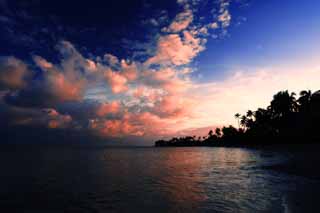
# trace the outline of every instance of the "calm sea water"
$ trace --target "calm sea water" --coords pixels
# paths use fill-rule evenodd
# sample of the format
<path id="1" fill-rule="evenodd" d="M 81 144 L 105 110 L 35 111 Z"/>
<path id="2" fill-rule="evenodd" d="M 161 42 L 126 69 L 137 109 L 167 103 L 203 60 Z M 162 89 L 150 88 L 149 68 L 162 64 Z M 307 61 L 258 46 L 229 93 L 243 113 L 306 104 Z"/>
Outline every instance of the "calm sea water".
<path id="1" fill-rule="evenodd" d="M 74 148 L 49 147 L 45 148 L 18 148 L 3 149 L 0 154 L 0 206 L 1 212 L 319 212 L 320 188 L 320 181 L 265 169 L 264 166 L 286 161 L 290 156 L 284 153 L 232 148 L 122 148 L 98 147 L 94 148 L 82 147 Z"/>

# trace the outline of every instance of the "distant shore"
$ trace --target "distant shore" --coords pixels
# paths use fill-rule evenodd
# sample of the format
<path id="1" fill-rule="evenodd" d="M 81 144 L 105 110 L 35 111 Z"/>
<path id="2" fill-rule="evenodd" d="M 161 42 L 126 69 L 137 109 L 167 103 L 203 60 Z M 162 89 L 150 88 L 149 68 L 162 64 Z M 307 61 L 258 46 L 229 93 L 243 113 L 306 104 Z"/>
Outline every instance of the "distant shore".
<path id="1" fill-rule="evenodd" d="M 296 144 L 320 144 L 320 136 L 319 132 L 320 126 L 320 90 L 313 92 L 309 90 L 304 90 L 299 93 L 299 99 L 294 92 L 290 93 L 287 90 L 276 93 L 270 103 L 266 108 L 259 108 L 255 111 L 249 110 L 243 115 L 236 113 L 234 116 L 238 124 L 238 128 L 231 125 L 221 127 L 214 130 L 210 130 L 206 136 L 194 136 L 175 137 L 169 140 L 159 140 L 155 142 L 155 147 L 184 147 L 188 146 L 227 147 L 262 147 L 283 146 L 287 148 L 291 147 Z"/>

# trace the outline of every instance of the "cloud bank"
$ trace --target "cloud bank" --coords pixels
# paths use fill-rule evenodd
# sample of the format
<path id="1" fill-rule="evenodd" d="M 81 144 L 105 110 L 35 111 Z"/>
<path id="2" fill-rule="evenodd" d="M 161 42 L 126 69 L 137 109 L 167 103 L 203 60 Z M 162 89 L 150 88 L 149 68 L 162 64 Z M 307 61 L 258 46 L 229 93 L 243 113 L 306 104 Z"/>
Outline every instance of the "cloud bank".
<path id="1" fill-rule="evenodd" d="M 274 92 L 283 89 L 297 90 L 309 88 L 315 90 L 319 82 L 319 71 L 311 66 L 305 71 L 283 69 L 267 68 L 246 71 L 236 70 L 222 81 L 207 83 L 199 83 L 192 77 L 193 69 L 191 64 L 200 53 L 206 50 L 206 44 L 211 37 L 218 34 L 225 35 L 233 20 L 229 9 L 230 1 L 224 0 L 217 1 L 217 9 L 213 10 L 211 19 L 205 22 L 198 17 L 198 7 L 202 2 L 195 0 L 177 0 L 180 11 L 171 19 L 161 17 L 157 19 L 151 18 L 150 23 L 159 30 L 153 37 L 153 46 L 145 45 L 149 56 L 143 59 L 122 58 L 110 53 L 105 53 L 101 55 L 83 54 L 69 41 L 63 40 L 55 46 L 59 61 L 50 61 L 44 56 L 32 55 L 32 61 L 24 61 L 14 56 L 1 56 L 0 61 L 0 114 L 2 118 L 0 125 L 7 128 L 15 126 L 24 127 L 28 126 L 51 129 L 68 129 L 91 133 L 103 137 L 151 137 L 155 138 L 192 133 L 202 134 L 210 127 L 233 122 L 233 113 L 266 105 Z M 164 21 L 168 21 L 166 26 L 161 25 Z M 300 79 L 306 79 L 303 84 Z"/>

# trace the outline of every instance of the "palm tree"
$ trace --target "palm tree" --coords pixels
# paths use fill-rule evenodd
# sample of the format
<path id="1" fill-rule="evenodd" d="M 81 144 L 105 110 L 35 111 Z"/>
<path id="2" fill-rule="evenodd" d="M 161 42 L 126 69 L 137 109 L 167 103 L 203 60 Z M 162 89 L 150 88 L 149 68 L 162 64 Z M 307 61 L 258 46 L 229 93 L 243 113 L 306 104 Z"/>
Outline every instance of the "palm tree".
<path id="1" fill-rule="evenodd" d="M 243 115 L 240 120 L 240 125 L 244 128 L 246 128 L 248 119 L 247 118 L 245 115 Z"/>
<path id="2" fill-rule="evenodd" d="M 248 110 L 247 113 L 247 117 L 249 118 L 253 117 L 254 114 L 252 110 Z"/>
<path id="3" fill-rule="evenodd" d="M 300 92 L 300 96 L 298 100 L 297 100 L 299 104 L 299 110 L 300 112 L 304 112 L 309 111 L 311 101 L 312 97 L 313 94 L 312 94 L 311 90 L 304 90 Z"/>
<path id="4" fill-rule="evenodd" d="M 221 134 L 221 129 L 219 128 L 217 128 L 216 127 L 215 132 L 217 136 L 217 137 L 221 137 L 222 133 Z"/>
<path id="5" fill-rule="evenodd" d="M 238 113 L 237 113 L 234 115 L 238 122 L 238 128 L 240 128 L 240 119 L 241 115 Z"/>
<path id="6" fill-rule="evenodd" d="M 277 117 L 279 118 L 289 114 L 291 112 L 295 112 L 297 108 L 297 106 L 295 96 L 297 94 L 293 93 L 289 94 L 288 90 L 284 91 L 281 91 L 274 95 L 273 99 L 271 102 L 270 108 L 275 117 Z"/>

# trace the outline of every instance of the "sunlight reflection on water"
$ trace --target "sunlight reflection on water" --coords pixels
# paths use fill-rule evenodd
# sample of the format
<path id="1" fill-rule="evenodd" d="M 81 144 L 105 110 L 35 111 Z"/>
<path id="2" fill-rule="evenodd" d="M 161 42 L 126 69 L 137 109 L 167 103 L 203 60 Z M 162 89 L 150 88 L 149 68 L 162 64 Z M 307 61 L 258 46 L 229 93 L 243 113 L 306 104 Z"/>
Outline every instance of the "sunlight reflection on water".
<path id="1" fill-rule="evenodd" d="M 279 173 L 262 168 L 262 166 L 286 160 L 286 155 L 274 153 L 243 149 L 221 148 L 109 148 L 69 149 L 53 149 L 29 150 L 25 152 L 14 151 L 9 154 L 3 153 L 0 158 L 2 169 L 7 172 L 0 174 L 0 196 L 5 199 L 0 200 L 0 209 L 40 211 L 49 210 L 58 212 L 62 210 L 74 212 L 171 212 L 297 212 L 307 208 L 314 208 L 315 191 L 319 196 L 320 183 L 317 181 L 295 176 Z M 8 164 L 4 163 L 9 161 L 13 163 Z"/>

